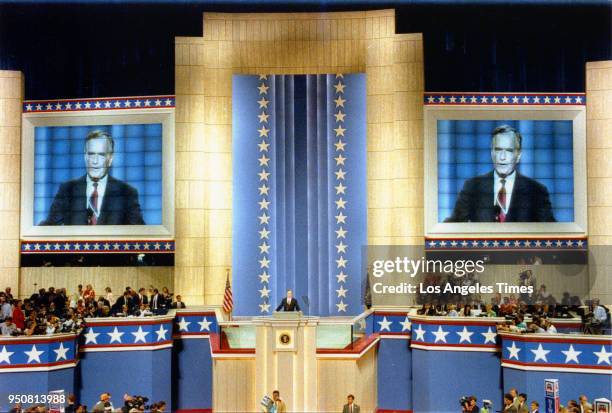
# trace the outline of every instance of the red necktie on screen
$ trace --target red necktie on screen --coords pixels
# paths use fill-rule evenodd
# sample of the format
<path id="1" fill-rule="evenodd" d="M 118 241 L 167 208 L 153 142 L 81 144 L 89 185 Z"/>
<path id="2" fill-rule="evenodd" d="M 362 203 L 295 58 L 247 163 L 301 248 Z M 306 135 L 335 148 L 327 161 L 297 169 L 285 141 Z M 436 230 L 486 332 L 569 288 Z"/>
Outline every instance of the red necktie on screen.
<path id="1" fill-rule="evenodd" d="M 93 208 L 93 213 L 91 217 L 90 224 L 92 225 L 96 225 L 97 223 L 97 217 L 96 215 L 98 211 L 98 193 L 97 188 L 98 184 L 99 183 L 95 182 L 93 184 L 94 190 L 90 198 L 90 203 Z"/>
<path id="2" fill-rule="evenodd" d="M 505 222 L 506 216 L 504 210 L 506 210 L 506 192 L 505 183 L 506 181 L 503 177 L 500 182 L 501 182 L 502 186 L 499 191 L 498 194 L 498 203 L 501 208 L 500 209 L 498 217 L 499 222 Z"/>

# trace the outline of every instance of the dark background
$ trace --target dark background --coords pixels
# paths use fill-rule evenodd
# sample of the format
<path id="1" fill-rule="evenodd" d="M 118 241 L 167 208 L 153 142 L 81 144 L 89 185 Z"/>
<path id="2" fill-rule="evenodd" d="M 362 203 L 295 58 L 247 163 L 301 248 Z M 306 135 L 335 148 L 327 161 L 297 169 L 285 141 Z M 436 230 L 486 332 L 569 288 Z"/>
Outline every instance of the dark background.
<path id="1" fill-rule="evenodd" d="M 463 1 L 461 5 L 433 0 L 358 3 L 345 0 L 340 4 L 311 2 L 296 3 L 241 1 L 232 3 L 201 0 L 195 4 L 144 3 L 28 3 L 0 2 L 0 69 L 22 70 L 25 74 L 26 99 L 76 98 L 168 94 L 174 94 L 174 36 L 202 36 L 202 12 L 207 11 L 243 12 L 282 11 L 331 11 L 364 9 L 397 8 L 397 33 L 424 32 L 426 91 L 535 92 L 581 92 L 585 91 L 584 62 L 611 59 L 611 3 L 607 1 L 521 2 L 510 5 L 494 1 L 487 2 Z"/>

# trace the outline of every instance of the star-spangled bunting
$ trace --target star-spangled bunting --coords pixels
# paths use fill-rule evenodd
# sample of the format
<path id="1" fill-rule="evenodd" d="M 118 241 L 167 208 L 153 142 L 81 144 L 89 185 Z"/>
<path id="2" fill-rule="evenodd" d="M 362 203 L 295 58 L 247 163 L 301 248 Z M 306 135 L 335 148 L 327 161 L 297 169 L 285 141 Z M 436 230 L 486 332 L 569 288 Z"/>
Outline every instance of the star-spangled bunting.
<path id="1" fill-rule="evenodd" d="M 345 150 L 346 142 L 341 139 L 350 140 L 350 134 L 344 126 L 346 123 L 346 106 L 348 103 L 344 96 L 346 84 L 342 82 L 343 74 L 337 74 L 333 83 L 334 92 L 336 97 L 334 101 L 335 105 L 334 121 L 330 126 L 332 130 L 331 135 L 335 138 L 334 143 L 335 151 L 330 151 L 330 163 L 340 167 L 334 171 L 335 179 L 334 187 L 336 195 L 334 202 L 336 209 L 341 215 L 336 216 L 336 226 L 334 230 L 337 242 L 341 247 L 336 249 L 336 255 L 332 258 L 335 262 L 331 264 L 339 271 L 345 271 L 347 262 L 344 255 L 348 253 L 348 246 L 342 242 L 346 237 L 347 232 L 342 225 L 346 224 L 348 217 L 341 210 L 346 211 L 346 205 L 347 201 L 342 198 L 347 195 L 347 187 L 345 183 L 347 180 L 347 171 L 342 168 L 347 158 Z M 336 304 L 337 314 L 346 313 L 348 305 L 345 301 L 347 289 L 343 288 L 349 275 L 342 272 L 343 276 L 337 278 L 337 286 L 336 290 L 337 300 Z M 387 319 L 381 321 L 384 328 L 388 329 Z"/>
<path id="2" fill-rule="evenodd" d="M 552 238 L 548 239 L 516 238 L 499 239 L 425 239 L 425 250 L 523 250 L 527 249 L 532 250 L 550 251 L 559 250 L 587 250 L 588 243 L 586 238 L 571 238 L 558 239 Z"/>
<path id="3" fill-rule="evenodd" d="M 429 105 L 494 105 L 501 106 L 524 105 L 564 106 L 573 105 L 586 105 L 586 94 L 548 93 L 472 93 L 466 92 L 442 93 L 426 92 L 424 95 L 424 104 Z"/>
<path id="4" fill-rule="evenodd" d="M 566 335 L 561 335 L 550 341 L 545 339 L 529 341 L 510 336 L 502 336 L 502 364 L 522 369 L 529 369 L 530 366 L 552 368 L 561 371 L 565 369 L 590 369 L 601 372 L 608 370 L 612 375 L 612 344 L 602 339 L 600 344 L 593 340 L 585 341 Z M 559 337 L 564 337 L 560 341 Z"/>
<path id="5" fill-rule="evenodd" d="M 33 340 L 29 343 L 25 340 L 15 343 L 9 342 L 0 346 L 0 372 L 8 368 L 8 372 L 12 366 L 23 368 L 33 367 L 34 368 L 46 367 L 52 363 L 54 367 L 61 366 L 73 366 L 76 361 L 76 355 L 75 350 L 77 337 L 71 340 L 67 340 L 64 338 L 54 340 L 51 338 L 42 342 Z"/>
<path id="6" fill-rule="evenodd" d="M 267 75 L 260 75 L 259 80 L 258 93 L 262 98 L 258 101 L 260 112 L 257 117 L 259 126 L 257 146 L 261 154 L 258 159 L 260 170 L 259 168 L 258 175 L 262 184 L 258 189 L 260 198 L 259 203 L 262 214 L 258 216 L 260 237 L 258 246 L 259 250 L 259 266 L 263 273 L 256 274 L 260 285 L 258 289 L 259 297 L 259 312 L 263 314 L 269 313 L 270 309 L 269 301 L 271 292 L 269 276 L 266 270 L 270 269 L 272 263 L 270 258 L 272 255 L 270 251 L 271 244 L 266 241 L 270 239 L 270 215 L 265 211 L 269 211 L 272 197 L 270 190 L 270 186 L 267 184 L 271 169 L 270 160 L 265 154 L 269 152 L 273 153 L 271 149 L 270 129 L 266 127 L 270 116 L 268 107 L 269 101 L 267 98 L 270 87 L 269 80 Z"/>
<path id="7" fill-rule="evenodd" d="M 129 97 L 117 98 L 101 98 L 79 99 L 57 100 L 33 101 L 24 101 L 22 109 L 24 113 L 59 112 L 102 110 L 151 109 L 174 108 L 176 101 L 175 96 L 171 95 L 165 95 L 163 96 Z"/>
<path id="8" fill-rule="evenodd" d="M 131 253 L 139 252 L 146 253 L 171 253 L 175 251 L 175 240 L 141 240 L 137 241 L 113 240 L 103 240 L 97 241 L 93 240 L 81 241 L 69 240 L 71 241 L 59 240 L 47 240 L 43 241 L 21 241 L 21 253 L 27 254 L 54 253 Z"/>

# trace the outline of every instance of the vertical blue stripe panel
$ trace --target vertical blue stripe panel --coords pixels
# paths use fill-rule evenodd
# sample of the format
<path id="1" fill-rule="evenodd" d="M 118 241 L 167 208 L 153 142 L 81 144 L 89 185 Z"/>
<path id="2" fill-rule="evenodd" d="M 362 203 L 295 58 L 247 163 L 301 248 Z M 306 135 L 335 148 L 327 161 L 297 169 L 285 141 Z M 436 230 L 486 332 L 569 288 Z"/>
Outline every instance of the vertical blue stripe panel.
<path id="1" fill-rule="evenodd" d="M 345 272 L 348 276 L 344 286 L 348 291 L 343 300 L 348 306 L 346 312 L 338 313 L 336 250 L 336 171 L 335 102 L 334 75 L 271 75 L 264 81 L 255 76 L 234 76 L 233 91 L 234 208 L 233 237 L 233 277 L 236 315 L 260 315 L 260 305 L 269 302 L 271 312 L 284 296 L 287 289 L 293 289 L 306 315 L 355 315 L 361 311 L 360 252 L 366 241 L 366 202 L 365 77 L 362 73 L 344 77 L 346 105 L 344 109 L 347 146 L 344 153 L 347 191 L 343 197 L 348 202 L 345 210 L 347 237 L 342 241 L 349 246 L 343 257 L 349 261 Z M 263 168 L 270 172 L 268 183 L 271 203 L 267 212 L 270 216 L 270 267 L 270 299 L 261 296 L 260 269 L 260 225 L 258 217 L 262 212 L 258 203 L 262 198 L 258 189 L 262 184 L 258 174 Z M 263 81 L 270 85 L 267 93 L 269 121 L 269 167 L 260 166 L 258 160 L 262 154 L 257 145 L 261 140 L 257 131 L 261 126 L 257 116 L 262 112 L 257 101 L 263 96 L 257 88 Z"/>

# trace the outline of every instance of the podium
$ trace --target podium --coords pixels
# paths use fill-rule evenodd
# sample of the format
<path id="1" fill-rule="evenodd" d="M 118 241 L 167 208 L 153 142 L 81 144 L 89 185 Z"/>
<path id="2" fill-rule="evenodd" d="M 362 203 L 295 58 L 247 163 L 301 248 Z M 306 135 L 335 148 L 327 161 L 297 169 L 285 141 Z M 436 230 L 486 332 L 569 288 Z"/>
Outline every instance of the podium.
<path id="1" fill-rule="evenodd" d="M 258 398 L 272 394 L 273 390 L 278 390 L 287 407 L 287 412 L 317 412 L 317 370 L 316 347 L 316 328 L 320 318 L 303 316 L 302 312 L 276 312 L 270 317 L 258 317 L 253 320 L 256 327 L 256 393 Z"/>

